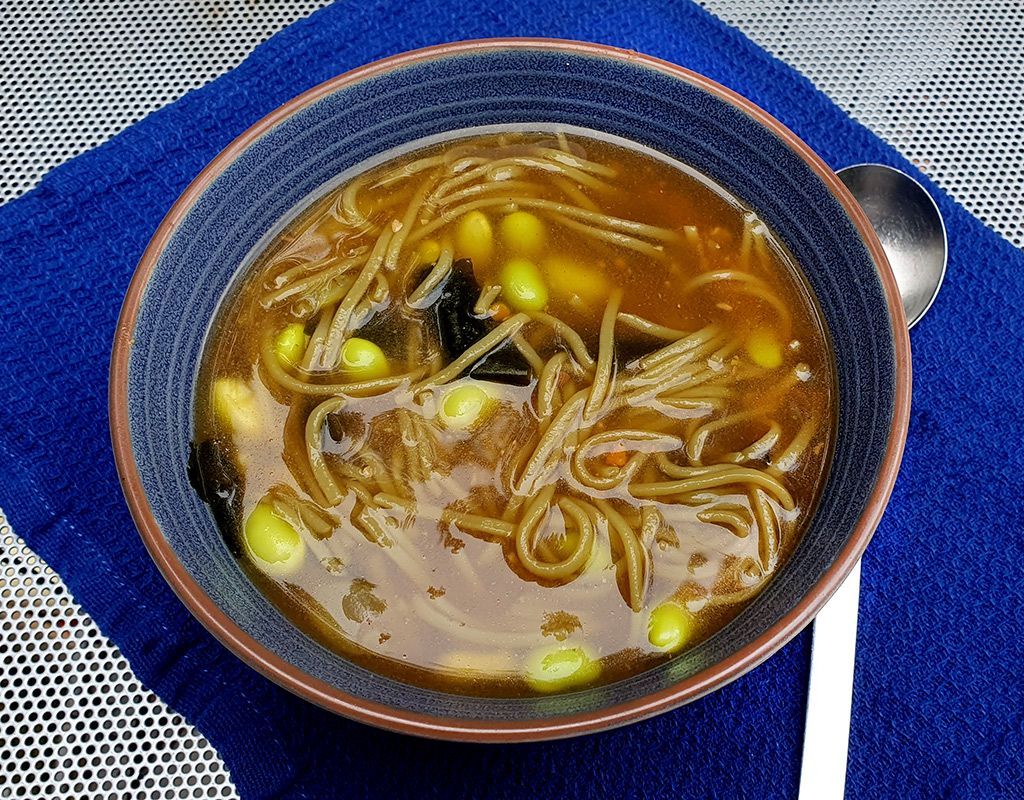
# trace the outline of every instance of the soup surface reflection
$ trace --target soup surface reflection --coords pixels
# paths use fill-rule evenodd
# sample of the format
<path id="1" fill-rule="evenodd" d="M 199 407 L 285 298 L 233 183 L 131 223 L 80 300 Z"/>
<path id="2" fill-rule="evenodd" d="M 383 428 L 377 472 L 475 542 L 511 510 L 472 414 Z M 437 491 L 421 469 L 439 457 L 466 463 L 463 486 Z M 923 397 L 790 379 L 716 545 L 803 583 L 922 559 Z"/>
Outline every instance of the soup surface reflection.
<path id="1" fill-rule="evenodd" d="M 211 329 L 201 366 L 189 476 L 247 573 L 276 605 L 308 634 L 358 664 L 411 683 L 463 693 L 514 696 L 564 691 L 609 682 L 661 662 L 716 633 L 762 590 L 793 550 L 812 511 L 826 471 L 834 425 L 835 377 L 819 311 L 791 257 L 759 218 L 728 193 L 688 167 L 612 141 L 553 132 L 488 135 L 435 144 L 372 167 L 305 206 L 260 253 Z"/>

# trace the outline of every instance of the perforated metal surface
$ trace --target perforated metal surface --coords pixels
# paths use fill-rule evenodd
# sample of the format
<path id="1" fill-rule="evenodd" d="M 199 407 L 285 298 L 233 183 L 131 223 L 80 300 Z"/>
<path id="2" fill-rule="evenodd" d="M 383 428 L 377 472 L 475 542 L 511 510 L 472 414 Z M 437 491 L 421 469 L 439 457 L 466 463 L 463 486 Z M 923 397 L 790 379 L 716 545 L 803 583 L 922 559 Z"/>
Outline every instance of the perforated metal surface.
<path id="1" fill-rule="evenodd" d="M 0 203 L 31 188 L 50 168 L 104 141 L 151 112 L 206 83 L 238 64 L 256 45 L 287 24 L 327 4 L 324 0 L 268 0 L 92 0 L 70 3 L 60 0 L 1 0 L 0 5 Z"/>
<path id="2" fill-rule="evenodd" d="M 872 2 L 826 2 L 807 0 L 779 3 L 744 0 L 704 0 L 700 4 L 745 33 L 769 51 L 803 73 L 851 115 L 893 145 L 984 222 L 1019 246 L 1024 246 L 1024 2 L 1017 0 L 896 0 Z"/>
<path id="3" fill-rule="evenodd" d="M 850 113 L 898 148 L 979 217 L 1020 247 L 1024 238 L 1024 3 L 999 0 L 950 2 L 889 1 L 826 3 L 815 0 L 704 0 L 701 4 L 801 71 Z M 135 680 L 126 661 L 77 606 L 58 577 L 15 536 L 0 513 L 0 798 L 178 799 L 236 797 L 223 763 L 200 735 Z M 25 192 L 51 167 L 101 142 L 157 108 L 226 71 L 275 30 L 327 3 L 296 0 L 96 0 L 84 4 L 55 0 L 0 0 L 0 203 Z M 0 497 L 0 506 L 17 504 L 18 498 Z"/>
<path id="4" fill-rule="evenodd" d="M 137 681 L 126 661 L 74 602 L 58 576 L 25 546 L 0 515 L 0 737 L 0 798 L 109 798 L 151 800 L 178 798 L 229 798 L 237 796 L 224 766 L 206 740 Z"/>

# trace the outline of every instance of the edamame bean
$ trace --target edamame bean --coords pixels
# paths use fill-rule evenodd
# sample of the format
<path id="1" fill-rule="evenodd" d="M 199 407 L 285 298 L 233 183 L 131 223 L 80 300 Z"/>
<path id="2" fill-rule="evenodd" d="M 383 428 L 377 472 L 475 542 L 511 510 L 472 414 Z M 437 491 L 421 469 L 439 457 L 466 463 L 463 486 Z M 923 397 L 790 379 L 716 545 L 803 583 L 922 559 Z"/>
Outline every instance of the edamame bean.
<path id="1" fill-rule="evenodd" d="M 487 217 L 478 209 L 463 216 L 456 231 L 456 258 L 468 258 L 472 260 L 474 269 L 478 270 L 490 260 L 493 250 L 493 235 L 491 225 Z"/>
<path id="2" fill-rule="evenodd" d="M 758 328 L 753 331 L 747 339 L 746 348 L 753 361 L 758 365 L 767 369 L 774 369 L 782 364 L 782 350 L 778 341 L 771 332 L 763 328 Z"/>
<path id="3" fill-rule="evenodd" d="M 440 415 L 442 422 L 449 428 L 455 430 L 465 430 L 475 425 L 492 411 L 495 405 L 495 399 L 482 387 L 475 382 L 466 382 L 454 387 L 447 392 L 441 404 Z"/>
<path id="4" fill-rule="evenodd" d="M 529 257 L 538 257 L 545 247 L 546 233 L 543 224 L 539 218 L 527 211 L 516 211 L 503 218 L 500 227 L 502 241 L 509 250 Z"/>
<path id="5" fill-rule="evenodd" d="M 532 688 L 540 692 L 553 692 L 562 691 L 593 682 L 600 675 L 600 665 L 581 647 L 563 647 L 537 650 L 527 658 L 525 679 Z"/>
<path id="6" fill-rule="evenodd" d="M 293 365 L 299 362 L 304 352 L 309 339 L 304 330 L 304 326 L 298 322 L 284 328 L 278 335 L 275 341 L 274 349 L 279 361 L 285 365 Z"/>
<path id="7" fill-rule="evenodd" d="M 441 253 L 441 246 L 436 240 L 430 239 L 423 242 L 419 249 L 419 260 L 421 265 L 428 266 L 436 263 Z"/>
<path id="8" fill-rule="evenodd" d="M 234 432 L 246 434 L 258 434 L 262 425 L 254 394 L 247 384 L 236 378 L 224 377 L 216 380 L 213 387 L 213 405 L 215 414 L 221 423 Z"/>
<path id="9" fill-rule="evenodd" d="M 246 542 L 251 553 L 262 562 L 286 567 L 295 566 L 304 554 L 305 546 L 297 531 L 287 522 L 274 514 L 269 505 L 261 501 L 251 512 L 245 523 L 244 533 Z"/>
<path id="10" fill-rule="evenodd" d="M 683 648 L 691 637 L 693 625 L 692 619 L 689 613 L 679 605 L 669 602 L 656 607 L 651 613 L 648 626 L 648 636 L 650 643 L 661 650 L 668 652 L 675 652 Z"/>
<path id="11" fill-rule="evenodd" d="M 502 295 L 510 307 L 518 311 L 541 311 L 548 303 L 548 291 L 539 270 L 533 263 L 525 259 L 513 259 L 502 270 L 500 280 Z"/>
<path id="12" fill-rule="evenodd" d="M 390 373 L 390 368 L 386 357 L 381 349 L 374 343 L 368 340 L 356 337 L 352 337 L 343 344 L 341 350 L 341 366 L 345 373 L 354 380 L 372 380 L 385 377 Z"/>
<path id="13" fill-rule="evenodd" d="M 598 272 L 590 269 L 567 257 L 556 256 L 542 261 L 543 273 L 550 287 L 552 295 L 567 303 L 579 311 L 586 311 L 591 309 L 604 307 L 611 292 L 611 287 L 607 280 Z"/>

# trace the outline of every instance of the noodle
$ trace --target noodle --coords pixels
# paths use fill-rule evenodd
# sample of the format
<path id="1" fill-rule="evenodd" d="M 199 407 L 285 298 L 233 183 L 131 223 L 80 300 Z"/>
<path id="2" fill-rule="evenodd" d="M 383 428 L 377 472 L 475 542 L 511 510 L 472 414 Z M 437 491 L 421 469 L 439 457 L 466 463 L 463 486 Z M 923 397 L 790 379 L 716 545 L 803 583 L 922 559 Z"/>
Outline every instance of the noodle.
<path id="1" fill-rule="evenodd" d="M 548 360 L 540 371 L 537 393 L 537 414 L 542 419 L 547 419 L 554 413 L 555 399 L 558 389 L 558 380 L 562 373 L 562 368 L 568 357 L 565 352 L 558 352 Z"/>
<path id="2" fill-rule="evenodd" d="M 796 507 L 791 495 L 778 481 L 764 472 L 742 467 L 735 467 L 723 472 L 699 475 L 687 478 L 661 482 L 639 483 L 632 484 L 628 489 L 634 497 L 647 498 L 668 496 L 723 486 L 739 484 L 751 484 L 772 492 L 787 511 L 791 511 Z"/>
<path id="3" fill-rule="evenodd" d="M 624 559 L 629 589 L 629 606 L 637 614 L 643 608 L 643 598 L 647 582 L 646 569 L 648 558 L 647 554 L 631 528 L 625 520 L 606 500 L 595 498 L 595 503 L 608 520 L 610 527 L 617 535 L 624 552 Z"/>
<path id="4" fill-rule="evenodd" d="M 324 401 L 317 406 L 310 415 L 306 424 L 306 446 L 310 465 L 316 480 L 328 502 L 332 506 L 336 505 L 341 501 L 343 493 L 329 470 L 322 452 L 322 429 L 327 416 L 332 413 L 343 408 L 346 402 L 344 398 L 335 397 Z"/>
<path id="5" fill-rule="evenodd" d="M 394 235 L 389 227 L 381 233 L 365 266 L 336 311 L 325 339 L 322 350 L 312 363 L 324 368 L 333 368 L 338 366 L 341 348 L 344 341 L 343 335 L 347 330 L 349 318 L 383 264 L 388 246 Z"/>
<path id="6" fill-rule="evenodd" d="M 576 418 L 591 391 L 585 389 L 578 392 L 563 405 L 540 440 L 526 464 L 521 477 L 513 490 L 514 494 L 524 496 L 531 494 L 536 483 L 541 478 L 542 470 L 547 470 L 550 457 L 557 447 L 562 444 L 570 426 L 576 422 Z"/>
<path id="7" fill-rule="evenodd" d="M 482 317 L 487 314 L 491 306 L 501 293 L 501 286 L 494 283 L 494 285 L 485 286 L 481 291 L 473 310 L 475 315 Z"/>
<path id="8" fill-rule="evenodd" d="M 682 355 L 700 351 L 701 346 L 713 340 L 719 329 L 718 324 L 711 324 L 693 334 L 680 339 L 653 353 L 641 359 L 639 365 L 642 370 L 649 370 Z"/>
<path id="9" fill-rule="evenodd" d="M 565 214 L 563 208 L 562 213 L 549 212 L 552 218 L 561 224 L 578 232 L 606 243 L 631 250 L 653 259 L 659 260 L 664 258 L 664 252 L 662 248 L 618 231 L 599 228 L 570 218 Z"/>
<path id="10" fill-rule="evenodd" d="M 601 325 L 597 365 L 595 377 L 584 407 L 583 417 L 585 422 L 593 417 L 604 403 L 612 381 L 612 371 L 614 355 L 614 328 L 616 316 L 623 293 L 621 289 L 613 292 L 608 302 Z"/>
<path id="11" fill-rule="evenodd" d="M 516 551 L 522 565 L 532 574 L 545 579 L 558 579 L 567 577 L 578 571 L 589 559 L 594 542 L 595 534 L 594 525 L 582 507 L 570 499 L 564 498 L 559 502 L 559 507 L 565 515 L 574 521 L 579 533 L 577 543 L 571 554 L 560 562 L 546 563 L 539 560 L 534 554 L 532 538 L 535 530 L 549 511 L 555 487 L 551 486 L 541 492 L 536 499 L 529 504 L 515 533 Z"/>
<path id="12" fill-rule="evenodd" d="M 759 529 L 759 555 L 761 567 L 764 572 L 771 572 L 774 568 L 777 556 L 779 543 L 777 522 L 774 513 L 760 488 L 753 488 L 750 492 L 750 498 Z"/>
<path id="13" fill-rule="evenodd" d="M 552 328 L 558 336 L 564 340 L 579 363 L 585 368 L 589 369 L 594 367 L 596 363 L 588 351 L 585 344 L 579 334 L 568 325 L 552 315 L 541 312 L 535 312 L 531 314 L 532 318 Z"/>
<path id="14" fill-rule="evenodd" d="M 633 314 L 620 313 L 618 318 L 622 322 L 642 332 L 655 337 L 674 341 L 685 338 L 688 333 L 660 325 Z"/>
<path id="15" fill-rule="evenodd" d="M 511 338 L 513 343 L 529 364 L 536 374 L 540 374 L 543 370 L 546 362 L 541 358 L 537 352 L 522 335 L 521 333 L 515 333 Z"/>
<path id="16" fill-rule="evenodd" d="M 745 507 L 734 504 L 721 504 L 715 507 L 698 512 L 697 517 L 702 521 L 721 525 L 733 531 L 736 536 L 744 538 L 749 535 L 752 522 L 750 515 Z"/>
<path id="17" fill-rule="evenodd" d="M 314 272 L 312 268 L 306 268 L 302 272 L 313 273 L 296 280 L 288 281 L 291 276 L 286 273 L 278 277 L 279 285 L 275 290 L 264 293 L 259 301 L 263 307 L 270 308 L 297 295 L 308 295 L 317 291 L 323 291 L 328 284 L 342 277 L 349 271 L 364 264 L 365 260 L 362 256 L 346 259 L 342 259 L 332 256 L 322 260 L 317 266 L 322 267 Z"/>
<path id="18" fill-rule="evenodd" d="M 574 475 L 580 483 L 589 488 L 604 490 L 613 488 L 624 482 L 629 482 L 651 453 L 672 451 L 679 448 L 683 443 L 679 438 L 644 430 L 613 430 L 596 434 L 579 443 L 573 452 L 571 462 Z M 593 450 L 605 447 L 608 445 L 617 445 L 620 450 L 636 449 L 635 454 L 608 476 L 598 476 L 588 469 L 585 462 L 590 457 Z"/>
<path id="19" fill-rule="evenodd" d="M 289 374 L 281 365 L 273 349 L 273 341 L 268 338 L 263 341 L 261 367 L 267 371 L 275 383 L 287 390 L 296 393 L 317 396 L 329 396 L 342 395 L 353 397 L 378 394 L 418 380 L 425 372 L 425 368 L 419 368 L 403 374 L 370 380 L 341 383 L 311 383 L 303 381 Z"/>

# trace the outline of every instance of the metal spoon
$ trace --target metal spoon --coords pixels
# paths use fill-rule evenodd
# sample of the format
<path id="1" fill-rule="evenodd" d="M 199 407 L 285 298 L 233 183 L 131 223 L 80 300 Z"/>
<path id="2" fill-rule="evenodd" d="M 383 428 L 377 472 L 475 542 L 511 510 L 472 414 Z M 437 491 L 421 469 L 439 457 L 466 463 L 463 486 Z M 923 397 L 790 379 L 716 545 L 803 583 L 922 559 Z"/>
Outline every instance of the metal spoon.
<path id="1" fill-rule="evenodd" d="M 895 275 L 910 328 L 914 326 L 932 305 L 945 275 L 947 259 L 947 237 L 942 217 L 933 199 L 919 183 L 904 172 L 879 164 L 860 164 L 839 170 L 837 174 L 853 195 L 875 229 Z"/>
<path id="2" fill-rule="evenodd" d="M 860 563 L 815 618 L 811 667 L 799 796 L 800 800 L 842 800 L 845 794 L 860 587 Z M 896 277 L 909 327 L 913 327 L 930 308 L 941 286 L 947 264 L 947 238 L 942 216 L 930 195 L 917 181 L 900 171 L 880 164 L 863 164 L 841 169 L 837 173 L 863 209 L 876 232 Z"/>

